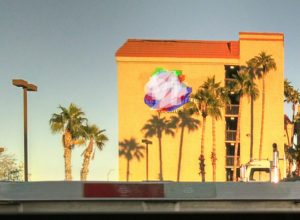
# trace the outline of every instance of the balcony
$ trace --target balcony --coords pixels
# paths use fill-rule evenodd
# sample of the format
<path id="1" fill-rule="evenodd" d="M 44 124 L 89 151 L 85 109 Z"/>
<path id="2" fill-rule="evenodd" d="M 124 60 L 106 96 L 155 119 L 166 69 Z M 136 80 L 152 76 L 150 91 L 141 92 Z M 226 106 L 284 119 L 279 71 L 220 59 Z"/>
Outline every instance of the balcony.
<path id="1" fill-rule="evenodd" d="M 234 165 L 234 156 L 226 156 L 226 166 L 229 167 L 233 167 Z M 241 166 L 240 165 L 240 158 L 238 155 L 237 160 L 237 167 Z"/>
<path id="2" fill-rule="evenodd" d="M 235 80 L 232 78 L 225 78 L 225 84 L 226 86 L 230 86 Z"/>
<path id="3" fill-rule="evenodd" d="M 236 132 L 238 131 L 234 130 L 226 130 L 226 134 L 225 137 L 226 135 L 225 140 L 228 141 L 236 141 Z"/>
<path id="4" fill-rule="evenodd" d="M 239 105 L 227 105 L 226 108 L 225 114 L 228 115 L 232 116 L 233 115 L 237 116 L 239 111 Z"/>

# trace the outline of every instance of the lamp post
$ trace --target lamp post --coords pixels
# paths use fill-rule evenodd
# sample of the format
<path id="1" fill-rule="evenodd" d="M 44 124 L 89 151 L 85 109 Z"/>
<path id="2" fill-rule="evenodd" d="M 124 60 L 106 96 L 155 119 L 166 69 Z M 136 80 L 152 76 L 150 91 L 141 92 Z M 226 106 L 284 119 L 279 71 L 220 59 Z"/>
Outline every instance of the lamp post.
<path id="1" fill-rule="evenodd" d="M 111 172 L 115 170 L 114 169 L 110 169 L 107 174 L 107 181 L 109 181 L 109 177 Z"/>
<path id="2" fill-rule="evenodd" d="M 20 79 L 13 79 L 12 82 L 13 85 L 18 87 L 22 87 L 23 89 L 23 108 L 24 126 L 24 179 L 26 183 L 28 180 L 28 153 L 27 136 L 28 132 L 27 134 L 27 91 L 37 91 L 37 86 L 33 84 L 28 84 L 28 82 L 24 80 Z"/>
<path id="3" fill-rule="evenodd" d="M 146 145 L 146 179 L 148 182 L 148 144 L 152 144 L 152 142 L 150 140 L 146 139 L 142 139 L 142 143 L 145 143 Z"/>

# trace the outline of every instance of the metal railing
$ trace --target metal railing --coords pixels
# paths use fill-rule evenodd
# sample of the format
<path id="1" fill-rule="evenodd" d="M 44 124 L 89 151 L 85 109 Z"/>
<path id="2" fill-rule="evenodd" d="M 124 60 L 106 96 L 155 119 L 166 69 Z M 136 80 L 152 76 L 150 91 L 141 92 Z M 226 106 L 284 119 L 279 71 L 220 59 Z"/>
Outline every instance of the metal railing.
<path id="1" fill-rule="evenodd" d="M 225 137 L 226 135 L 225 140 L 228 141 L 236 141 L 236 130 L 226 130 L 226 132 Z"/>
<path id="2" fill-rule="evenodd" d="M 226 108 L 225 114 L 228 115 L 238 115 L 239 109 L 239 105 L 227 105 Z"/>

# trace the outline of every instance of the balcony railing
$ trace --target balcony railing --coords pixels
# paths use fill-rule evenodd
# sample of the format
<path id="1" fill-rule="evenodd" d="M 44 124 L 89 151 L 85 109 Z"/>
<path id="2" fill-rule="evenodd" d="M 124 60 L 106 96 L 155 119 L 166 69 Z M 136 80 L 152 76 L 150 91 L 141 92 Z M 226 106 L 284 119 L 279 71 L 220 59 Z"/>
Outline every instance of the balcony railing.
<path id="1" fill-rule="evenodd" d="M 229 141 L 235 141 L 236 139 L 236 130 L 226 130 L 226 139 L 224 140 Z"/>
<path id="2" fill-rule="evenodd" d="M 239 109 L 239 105 L 228 105 L 226 106 L 226 110 L 225 114 L 228 115 L 238 115 Z"/>
<path id="3" fill-rule="evenodd" d="M 234 166 L 234 156 L 226 156 L 226 164 L 227 168 L 229 166 Z M 238 155 L 237 160 L 237 167 L 241 166 L 240 165 L 240 158 Z"/>

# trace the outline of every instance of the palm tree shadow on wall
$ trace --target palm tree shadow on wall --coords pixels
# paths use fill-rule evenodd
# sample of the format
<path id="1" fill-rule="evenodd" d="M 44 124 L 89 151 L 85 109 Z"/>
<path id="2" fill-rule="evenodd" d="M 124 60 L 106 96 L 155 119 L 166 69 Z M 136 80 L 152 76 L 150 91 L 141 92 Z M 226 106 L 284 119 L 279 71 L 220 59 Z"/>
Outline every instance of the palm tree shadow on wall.
<path id="1" fill-rule="evenodd" d="M 171 122 L 176 124 L 181 130 L 180 134 L 179 153 L 178 161 L 177 178 L 177 182 L 179 182 L 180 181 L 181 169 L 182 156 L 183 148 L 184 132 L 186 128 L 188 131 L 189 132 L 197 130 L 199 128 L 200 122 L 199 120 L 193 118 L 192 116 L 193 112 L 188 109 L 183 109 L 185 110 L 180 110 L 177 115 L 179 116 L 172 116 L 171 118 Z"/>
<path id="2" fill-rule="evenodd" d="M 174 131 L 176 127 L 176 122 L 171 120 L 166 119 L 166 117 L 161 117 L 161 113 L 159 111 L 157 115 L 152 115 L 151 117 L 143 127 L 141 131 L 145 132 L 145 138 L 150 138 L 156 136 L 158 140 L 159 150 L 159 160 L 160 164 L 159 169 L 159 180 L 163 182 L 163 165 L 162 144 L 162 138 L 163 134 L 170 135 L 174 138 L 175 133 Z"/>
<path id="3" fill-rule="evenodd" d="M 130 139 L 124 139 L 123 141 L 119 142 L 119 157 L 120 157 L 124 156 L 127 161 L 126 180 L 127 181 L 129 181 L 130 169 L 130 162 L 134 159 L 136 158 L 139 162 L 140 160 L 140 159 L 144 157 L 144 154 L 141 152 L 146 148 L 137 142 L 135 138 L 131 137 Z"/>

